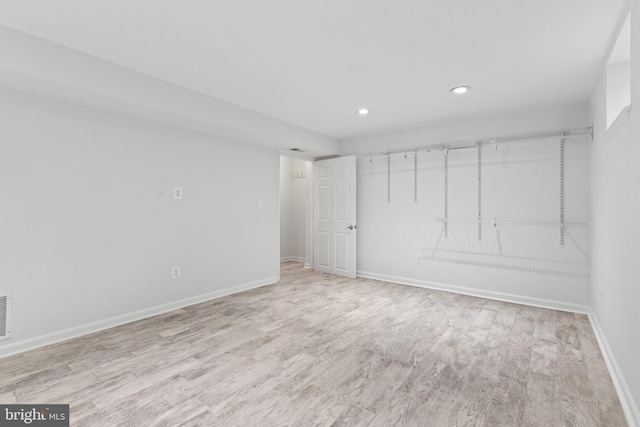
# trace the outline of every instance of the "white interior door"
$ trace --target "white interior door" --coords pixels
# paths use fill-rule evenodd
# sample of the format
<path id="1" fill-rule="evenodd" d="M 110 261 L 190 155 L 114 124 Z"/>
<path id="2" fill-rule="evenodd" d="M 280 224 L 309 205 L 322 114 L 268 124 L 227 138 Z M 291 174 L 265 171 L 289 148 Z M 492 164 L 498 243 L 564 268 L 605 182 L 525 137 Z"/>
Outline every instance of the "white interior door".
<path id="1" fill-rule="evenodd" d="M 314 162 L 314 269 L 320 271 L 352 278 L 356 277 L 356 157 L 352 156 L 344 157 Z"/>

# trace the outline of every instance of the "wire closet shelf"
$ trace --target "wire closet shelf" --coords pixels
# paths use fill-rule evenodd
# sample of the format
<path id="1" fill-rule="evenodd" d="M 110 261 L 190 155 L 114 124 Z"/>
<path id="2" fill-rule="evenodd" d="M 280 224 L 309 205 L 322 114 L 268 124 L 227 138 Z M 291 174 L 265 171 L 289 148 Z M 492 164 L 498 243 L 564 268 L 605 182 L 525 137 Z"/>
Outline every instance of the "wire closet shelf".
<path id="1" fill-rule="evenodd" d="M 585 141 L 591 141 L 593 134 L 593 127 L 586 127 L 584 128 L 575 128 L 533 133 L 508 135 L 504 136 L 483 138 L 470 140 L 463 140 L 435 143 L 428 144 L 387 151 L 371 152 L 367 154 L 360 155 L 359 157 L 366 159 L 382 158 L 400 154 L 407 155 L 413 152 L 439 150 L 445 151 L 462 149 L 475 148 L 487 145 L 493 145 L 495 148 L 498 144 L 523 142 L 540 139 L 572 139 L 582 137 L 587 137 Z"/>
<path id="2" fill-rule="evenodd" d="M 432 259 L 542 272 L 552 272 L 557 274 L 588 275 L 590 262 L 587 247 L 589 223 L 567 221 L 565 215 L 565 143 L 570 141 L 587 142 L 592 140 L 593 128 L 587 127 L 474 139 L 435 143 L 359 155 L 370 163 L 375 159 L 382 160 L 386 168 L 387 204 L 392 202 L 391 185 L 392 177 L 391 158 L 401 154 L 407 161 L 412 156 L 413 176 L 413 201 L 418 203 L 418 153 L 423 152 L 442 155 L 443 185 L 443 216 L 432 219 L 443 226 L 433 248 L 422 248 L 432 252 Z M 558 143 L 558 203 L 557 220 L 513 219 L 482 218 L 484 145 L 498 150 L 499 145 L 528 142 L 536 144 Z M 452 150 L 475 149 L 477 188 L 475 214 L 467 218 L 450 218 L 449 154 Z"/>

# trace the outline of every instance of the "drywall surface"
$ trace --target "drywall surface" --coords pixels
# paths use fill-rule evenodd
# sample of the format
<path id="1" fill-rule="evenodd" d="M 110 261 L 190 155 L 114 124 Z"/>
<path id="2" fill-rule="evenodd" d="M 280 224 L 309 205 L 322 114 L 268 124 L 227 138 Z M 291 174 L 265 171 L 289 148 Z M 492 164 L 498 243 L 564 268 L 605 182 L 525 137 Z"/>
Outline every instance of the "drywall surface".
<path id="1" fill-rule="evenodd" d="M 338 140 L 233 104 L 188 89 L 26 33 L 0 25 L 0 86 L 28 93 L 47 96 L 80 105 L 131 116 L 164 124 L 275 149 L 302 148 L 312 157 L 336 154 L 338 147 Z"/>
<path id="2" fill-rule="evenodd" d="M 448 151 L 448 218 L 472 221 L 450 222 L 446 234 L 442 223 L 435 219 L 444 217 L 445 201 L 444 151 L 440 149 L 419 150 L 417 154 L 417 177 L 414 173 L 414 152 L 395 154 L 390 159 L 390 175 L 387 174 L 388 159 L 383 155 L 370 160 L 360 156 L 358 168 L 358 270 L 360 275 L 420 285 L 433 286 L 475 294 L 582 311 L 589 300 L 589 227 L 568 226 L 564 247 L 560 243 L 560 226 L 521 223 L 527 221 L 559 222 L 560 213 L 560 138 L 483 146 L 481 150 L 481 219 L 499 222 L 482 223 L 480 240 L 478 236 L 478 164 L 478 148 Z M 531 111 L 494 116 L 468 121 L 343 141 L 343 154 L 365 154 L 436 143 L 588 126 L 588 103 L 579 103 Z M 565 217 L 568 222 L 585 223 L 589 220 L 588 177 L 590 146 L 585 137 L 566 141 L 565 148 Z"/>
<path id="3" fill-rule="evenodd" d="M 0 99 L 0 113 L 4 120 L 0 132 L 0 290 L 12 293 L 11 340 L 0 342 L 0 354 L 22 342 L 115 318 L 208 295 L 215 295 L 241 287 L 275 282 L 277 277 L 277 217 L 279 156 L 275 150 L 218 140 L 207 136 L 110 116 L 106 113 L 76 115 L 77 108 L 67 108 L 64 104 L 4 91 Z M 183 188 L 183 200 L 172 199 L 174 186 Z M 171 279 L 173 266 L 181 266 L 181 278 Z"/>
<path id="4" fill-rule="evenodd" d="M 281 260 L 295 260 L 302 261 L 306 259 L 306 246 L 307 226 L 306 215 L 308 202 L 310 198 L 308 181 L 313 178 L 307 175 L 307 161 L 285 156 L 280 156 L 280 254 Z"/>
<path id="5" fill-rule="evenodd" d="M 630 118 L 620 124 L 616 123 L 615 133 L 606 133 L 606 80 L 605 69 L 603 65 L 603 74 L 591 100 L 591 107 L 594 129 L 594 138 L 591 171 L 591 205 L 593 230 L 592 237 L 593 256 L 591 290 L 591 305 L 630 395 L 635 404 L 635 422 L 640 423 L 637 410 L 640 403 L 640 368 L 638 361 L 640 346 L 638 327 L 640 320 L 638 305 L 640 298 L 640 270 L 638 266 L 640 255 L 638 244 L 640 240 L 640 194 L 638 188 L 640 181 L 640 171 L 638 164 L 640 153 L 640 111 L 632 111 Z M 631 68 L 640 71 L 640 25 L 632 25 Z M 640 105 L 640 72 L 631 72 L 632 104 Z M 634 6 L 640 6 L 640 2 L 635 2 Z"/>

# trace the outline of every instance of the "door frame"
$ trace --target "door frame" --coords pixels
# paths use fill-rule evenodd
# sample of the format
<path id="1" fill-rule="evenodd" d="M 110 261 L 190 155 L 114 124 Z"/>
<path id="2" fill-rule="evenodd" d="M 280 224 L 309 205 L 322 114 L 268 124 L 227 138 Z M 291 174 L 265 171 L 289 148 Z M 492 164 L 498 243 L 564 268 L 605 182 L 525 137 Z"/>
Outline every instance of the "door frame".
<path id="1" fill-rule="evenodd" d="M 282 164 L 281 157 L 285 157 L 305 161 L 305 165 L 307 185 L 305 205 L 305 257 L 304 268 L 313 269 L 314 251 L 314 169 L 314 158 L 285 151 L 281 151 L 278 158 L 279 172 L 277 186 L 277 242 L 276 253 L 277 281 L 280 281 L 280 269 L 281 259 L 280 255 L 281 243 L 281 231 L 280 227 L 281 215 L 281 199 L 280 201 Z"/>
<path id="2" fill-rule="evenodd" d="M 307 199 L 305 205 L 305 232 L 306 238 L 305 243 L 305 261 L 304 268 L 313 269 L 314 263 L 314 212 L 315 208 L 314 203 L 315 198 L 314 197 L 314 179 L 315 161 L 307 161 L 306 165 L 307 187 L 307 194 L 306 192 Z"/>

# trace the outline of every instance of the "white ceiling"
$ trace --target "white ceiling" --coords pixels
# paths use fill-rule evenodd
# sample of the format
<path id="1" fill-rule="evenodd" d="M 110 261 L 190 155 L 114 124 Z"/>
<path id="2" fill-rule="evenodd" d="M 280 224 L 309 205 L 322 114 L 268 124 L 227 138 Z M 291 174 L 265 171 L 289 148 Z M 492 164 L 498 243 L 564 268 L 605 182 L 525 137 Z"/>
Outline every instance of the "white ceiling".
<path id="1" fill-rule="evenodd" d="M 3 0 L 0 4 L 0 23 L 197 91 L 336 138 L 340 138 L 411 126 L 431 121 L 588 99 L 606 60 L 622 18 L 625 0 L 547 0 L 525 1 L 503 0 L 318 0 L 193 0 L 189 1 L 147 0 Z M 452 96 L 448 89 L 459 84 L 471 85 L 473 90 L 465 96 Z M 356 111 L 363 106 L 371 110 L 370 116 L 360 117 Z"/>

